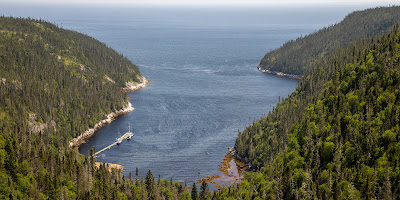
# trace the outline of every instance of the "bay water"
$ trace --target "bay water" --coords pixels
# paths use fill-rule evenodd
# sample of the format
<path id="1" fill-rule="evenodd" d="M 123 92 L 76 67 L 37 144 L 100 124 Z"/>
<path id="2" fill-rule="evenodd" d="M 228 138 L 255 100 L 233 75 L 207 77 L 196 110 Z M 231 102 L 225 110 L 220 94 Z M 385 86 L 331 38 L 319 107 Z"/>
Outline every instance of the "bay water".
<path id="1" fill-rule="evenodd" d="M 80 152 L 87 155 L 92 146 L 99 150 L 114 142 L 119 135 L 125 133 L 130 125 L 135 136 L 131 139 L 98 155 L 97 161 L 119 164 L 124 166 L 124 173 L 134 172 L 138 167 L 140 176 L 144 176 L 149 169 L 158 177 L 193 183 L 200 178 L 218 173 L 218 167 L 227 152 L 226 147 L 233 147 L 238 131 L 272 110 L 279 100 L 288 96 L 297 86 L 296 80 L 260 73 L 257 69 L 258 63 L 266 52 L 280 46 L 285 42 L 340 21 L 349 12 L 355 8 L 348 7 L 322 8 L 317 7 L 305 8 L 252 8 L 174 7 L 108 7 L 44 5 L 17 5 L 9 4 L 0 8 L 2 14 L 7 15 L 40 18 L 53 22 L 64 28 L 75 30 L 89 35 L 101 41 L 126 56 L 134 63 L 138 65 L 143 75 L 151 80 L 147 88 L 128 94 L 135 110 L 118 118 L 110 124 L 97 131 L 87 142 L 80 147 Z"/>

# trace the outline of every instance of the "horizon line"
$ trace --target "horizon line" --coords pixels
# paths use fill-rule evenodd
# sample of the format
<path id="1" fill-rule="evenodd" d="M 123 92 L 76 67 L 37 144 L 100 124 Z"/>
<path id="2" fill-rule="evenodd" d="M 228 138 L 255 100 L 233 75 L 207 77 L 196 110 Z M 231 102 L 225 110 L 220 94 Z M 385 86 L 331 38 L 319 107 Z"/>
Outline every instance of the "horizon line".
<path id="1" fill-rule="evenodd" d="M 137 1 L 117 0 L 113 1 L 103 0 L 93 1 L 89 0 L 85 1 L 79 0 L 59 1 L 43 0 L 39 0 L 35 2 L 30 1 L 26 0 L 0 0 L 2 2 L 9 4 L 15 4 L 22 5 L 20 4 L 30 5 L 34 4 L 41 5 L 50 5 L 87 6 L 143 6 L 166 7 L 191 7 L 195 6 L 208 7 L 224 6 L 233 7 L 243 6 L 248 7 L 257 7 L 261 6 L 266 7 L 290 7 L 299 6 L 303 7 L 305 6 L 309 7 L 330 6 L 356 6 L 360 7 L 373 6 L 382 6 L 386 7 L 391 6 L 400 6 L 400 1 L 386 0 L 382 1 L 370 0 L 359 2 L 360 0 L 353 1 L 349 1 L 343 0 L 337 1 L 329 0 L 320 2 L 322 1 L 309 0 L 301 2 L 294 0 L 274 2 L 270 1 L 262 1 L 258 0 L 246 1 L 239 0 L 233 1 L 226 0 L 216 1 L 209 0 L 201 1 L 185 1 L 177 0 L 165 2 L 160 0 L 146 1 Z"/>

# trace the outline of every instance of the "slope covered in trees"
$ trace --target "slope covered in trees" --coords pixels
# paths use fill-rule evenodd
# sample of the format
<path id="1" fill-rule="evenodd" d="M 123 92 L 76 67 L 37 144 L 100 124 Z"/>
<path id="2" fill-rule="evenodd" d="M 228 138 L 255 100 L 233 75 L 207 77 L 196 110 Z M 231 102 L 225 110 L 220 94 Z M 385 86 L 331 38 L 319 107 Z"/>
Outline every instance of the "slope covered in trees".
<path id="1" fill-rule="evenodd" d="M 346 45 L 357 40 L 377 36 L 390 30 L 394 24 L 400 22 L 400 6 L 394 6 L 392 7 L 383 7 L 354 12 L 345 17 L 344 20 L 339 23 L 320 30 L 304 37 L 301 37 L 295 40 L 288 41 L 279 48 L 272 51 L 268 52 L 260 62 L 259 68 L 289 74 L 294 74 L 301 75 L 317 61 L 321 58 L 325 57 L 332 53 L 336 49 Z"/>
<path id="2" fill-rule="evenodd" d="M 286 99 L 279 103 L 271 113 L 239 133 L 236 143 L 236 148 L 239 155 L 250 160 L 255 170 L 260 172 L 249 173 L 235 191 L 237 197 L 262 197 L 292 199 L 400 199 L 400 193 L 400 117 L 400 30 L 396 24 L 392 30 L 382 36 L 360 41 L 336 50 L 330 55 L 312 65 L 294 93 Z"/>
<path id="3" fill-rule="evenodd" d="M 397 26 L 382 36 L 356 42 L 346 47 L 340 48 L 310 64 L 310 68 L 294 93 L 283 101 L 268 115 L 239 133 L 235 146 L 240 157 L 249 159 L 256 172 L 248 173 L 240 184 L 225 188 L 221 191 L 209 192 L 207 184 L 202 184 L 199 194 L 195 192 L 190 193 L 184 184 L 160 179 L 156 181 L 150 170 L 145 178 L 124 177 L 120 171 L 109 170 L 103 165 L 96 169 L 93 157 L 85 157 L 68 148 L 68 141 L 101 119 L 108 113 L 127 103 L 126 95 L 121 89 L 127 81 L 138 81 L 141 76 L 139 70 L 125 58 L 94 39 L 76 32 L 64 30 L 44 21 L 1 17 L 0 25 L 0 199 L 48 199 L 228 199 L 301 199 L 373 199 L 400 199 L 400 92 L 400 31 Z"/>
<path id="4" fill-rule="evenodd" d="M 0 199 L 127 199 L 146 199 L 153 197 L 171 199 L 191 195 L 183 184 L 164 180 L 155 181 L 150 171 L 146 179 L 125 178 L 120 171 L 113 170 L 110 172 L 103 164 L 97 169 L 93 157 L 85 157 L 69 148 L 69 141 L 104 118 L 106 114 L 120 109 L 128 103 L 127 95 L 121 90 L 126 82 L 137 82 L 142 77 L 138 68 L 127 59 L 100 42 L 88 36 L 72 31 L 62 29 L 45 21 L 19 18 L 0 17 Z"/>

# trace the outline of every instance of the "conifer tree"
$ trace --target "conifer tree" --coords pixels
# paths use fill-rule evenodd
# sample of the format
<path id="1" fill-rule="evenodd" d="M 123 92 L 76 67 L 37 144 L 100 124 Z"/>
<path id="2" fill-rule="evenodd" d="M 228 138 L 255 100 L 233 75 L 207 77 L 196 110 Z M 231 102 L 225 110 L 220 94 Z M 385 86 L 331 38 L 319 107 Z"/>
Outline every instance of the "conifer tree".
<path id="1" fill-rule="evenodd" d="M 192 191 L 191 192 L 191 196 L 193 200 L 197 200 L 199 197 L 198 190 L 196 184 L 197 183 L 193 183 Z"/>
<path id="2" fill-rule="evenodd" d="M 203 181 L 200 189 L 200 193 L 199 196 L 201 200 L 203 200 L 207 199 L 209 192 L 209 187 L 207 182 L 205 181 Z"/>
<path id="3" fill-rule="evenodd" d="M 148 198 L 151 200 L 157 199 L 156 198 L 155 182 L 154 177 L 151 171 L 152 170 L 149 170 L 146 176 L 145 181 L 146 189 L 148 193 Z"/>

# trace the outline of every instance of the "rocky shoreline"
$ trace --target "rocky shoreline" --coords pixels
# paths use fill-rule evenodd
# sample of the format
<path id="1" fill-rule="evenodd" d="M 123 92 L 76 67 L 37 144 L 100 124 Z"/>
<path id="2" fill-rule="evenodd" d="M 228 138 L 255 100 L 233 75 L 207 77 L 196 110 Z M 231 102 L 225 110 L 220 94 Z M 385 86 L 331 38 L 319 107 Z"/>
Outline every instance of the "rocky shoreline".
<path id="1" fill-rule="evenodd" d="M 99 122 L 92 128 L 90 128 L 75 138 L 74 138 L 70 141 L 69 146 L 71 148 L 79 148 L 79 146 L 83 143 L 85 143 L 85 140 L 91 137 L 95 132 L 96 131 L 107 124 L 111 123 L 117 116 L 125 114 L 133 111 L 135 109 L 129 101 L 128 104 L 124 106 L 121 110 L 119 110 L 112 112 L 107 115 L 106 114 L 106 119 L 104 119 Z M 130 92 L 138 90 L 143 88 L 147 86 L 147 85 L 150 80 L 144 77 L 142 77 L 140 83 L 128 82 L 127 82 L 125 88 L 124 86 L 123 91 L 128 92 Z"/>
<path id="2" fill-rule="evenodd" d="M 107 116 L 106 114 L 106 119 L 102 120 L 96 124 L 93 128 L 90 128 L 83 133 L 77 137 L 71 140 L 69 146 L 72 148 L 79 147 L 80 144 L 84 143 L 86 139 L 90 138 L 95 132 L 96 131 L 107 124 L 111 123 L 117 116 L 131 112 L 135 109 L 134 108 L 130 102 L 127 102 L 129 103 L 120 110 L 110 113 Z"/>
<path id="3" fill-rule="evenodd" d="M 294 79 L 302 79 L 303 77 L 302 75 L 288 74 L 282 73 L 284 72 L 279 72 L 266 69 L 262 69 L 260 65 L 258 68 L 259 71 L 264 73 L 276 75 L 282 77 L 286 77 Z"/>
<path id="4" fill-rule="evenodd" d="M 228 151 L 225 155 L 224 159 L 221 163 L 218 168 L 219 174 L 211 175 L 202 178 L 196 181 L 196 183 L 199 183 L 206 182 L 211 185 L 211 189 L 212 188 L 220 190 L 223 188 L 240 182 L 244 175 L 244 172 L 248 170 L 249 165 L 237 159 L 237 158 L 234 147 L 227 147 Z"/>
<path id="5" fill-rule="evenodd" d="M 248 171 L 253 171 L 254 169 L 252 167 L 250 160 L 247 158 L 243 158 L 238 155 L 236 150 L 235 147 L 227 147 L 228 150 L 230 155 L 236 159 L 237 160 L 241 162 L 245 163 L 246 169 Z"/>
<path id="6" fill-rule="evenodd" d="M 139 83 L 133 82 L 126 82 L 125 84 L 125 88 L 124 86 L 123 91 L 128 92 L 136 91 L 143 88 L 147 86 L 147 85 L 150 81 L 151 80 L 144 77 L 141 78 Z"/>

